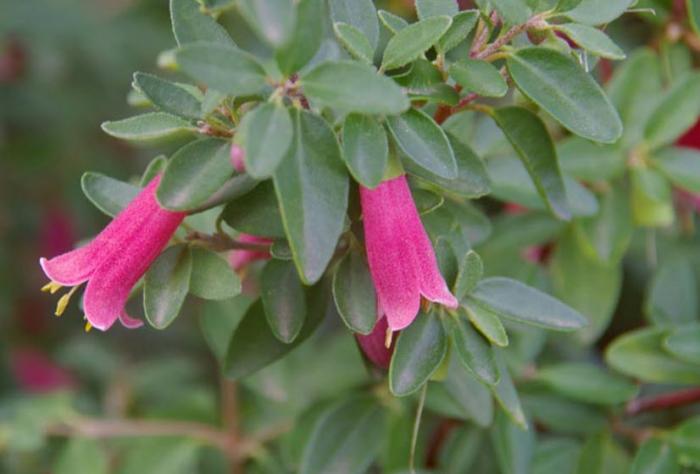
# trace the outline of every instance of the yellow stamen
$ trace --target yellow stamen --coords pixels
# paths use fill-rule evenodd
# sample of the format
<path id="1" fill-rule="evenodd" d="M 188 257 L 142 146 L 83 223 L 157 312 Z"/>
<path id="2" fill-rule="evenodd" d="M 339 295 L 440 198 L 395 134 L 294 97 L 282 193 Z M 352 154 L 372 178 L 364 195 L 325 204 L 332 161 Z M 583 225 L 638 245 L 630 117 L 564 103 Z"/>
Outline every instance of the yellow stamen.
<path id="1" fill-rule="evenodd" d="M 43 292 L 49 292 L 50 294 L 54 294 L 63 286 L 55 282 L 51 281 L 42 287 L 41 290 Z"/>
<path id="2" fill-rule="evenodd" d="M 385 339 L 385 346 L 388 350 L 390 347 L 392 342 L 393 334 L 391 328 L 387 328 Z"/>
<path id="3" fill-rule="evenodd" d="M 73 294 L 77 289 L 77 286 L 72 288 L 69 292 L 61 296 L 58 301 L 55 313 L 56 316 L 59 317 L 63 314 L 69 303 L 70 299 Z"/>
<path id="4" fill-rule="evenodd" d="M 85 333 L 90 332 L 91 328 L 92 330 L 92 325 L 88 322 L 86 322 L 85 327 Z"/>

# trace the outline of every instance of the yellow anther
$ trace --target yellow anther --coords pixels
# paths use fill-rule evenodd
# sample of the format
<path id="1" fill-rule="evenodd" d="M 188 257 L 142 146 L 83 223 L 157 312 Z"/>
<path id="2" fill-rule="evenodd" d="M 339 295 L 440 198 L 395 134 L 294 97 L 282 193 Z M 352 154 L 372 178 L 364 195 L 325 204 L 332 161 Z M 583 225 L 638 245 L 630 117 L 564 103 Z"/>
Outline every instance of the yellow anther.
<path id="1" fill-rule="evenodd" d="M 388 350 L 392 344 L 393 332 L 391 329 L 392 328 L 387 328 L 385 339 L 385 346 Z"/>
<path id="2" fill-rule="evenodd" d="M 41 288 L 41 291 L 45 292 L 49 292 L 50 294 L 54 294 L 63 286 L 55 282 L 51 281 L 45 285 Z"/>
<path id="3" fill-rule="evenodd" d="M 90 332 L 91 328 L 92 330 L 92 325 L 88 322 L 86 322 L 85 327 L 85 333 Z"/>
<path id="4" fill-rule="evenodd" d="M 70 289 L 70 291 L 59 298 L 56 309 L 55 314 L 57 316 L 61 316 L 64 312 L 68 304 L 73 293 L 77 290 L 77 286 Z"/>

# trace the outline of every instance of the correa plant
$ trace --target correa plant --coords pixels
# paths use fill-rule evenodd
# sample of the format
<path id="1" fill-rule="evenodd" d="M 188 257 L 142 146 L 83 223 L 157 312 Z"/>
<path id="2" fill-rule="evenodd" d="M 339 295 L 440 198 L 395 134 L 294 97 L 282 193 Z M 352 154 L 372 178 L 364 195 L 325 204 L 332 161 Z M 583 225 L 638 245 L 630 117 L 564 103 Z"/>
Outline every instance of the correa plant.
<path id="1" fill-rule="evenodd" d="M 489 1 L 422 0 L 380 9 L 372 0 L 170 0 L 170 15 L 176 46 L 157 57 L 160 74 L 135 72 L 128 103 L 148 110 L 101 126 L 112 138 L 164 147 L 170 154 L 154 157 L 141 176 L 126 182 L 91 171 L 81 179 L 85 196 L 113 220 L 90 241 L 72 251 L 39 260 L 60 317 L 71 304 L 80 305 L 87 329 L 107 330 L 118 320 L 133 331 L 146 324 L 162 331 L 177 319 L 196 317 L 227 387 L 244 387 L 247 399 L 209 423 L 156 420 L 134 414 L 116 419 L 90 418 L 52 398 L 18 413 L 46 435 L 71 438 L 59 453 L 55 472 L 264 472 L 339 473 L 392 472 L 584 474 L 696 472 L 700 467 L 700 416 L 693 404 L 700 399 L 700 344 L 695 216 L 700 200 L 700 108 L 700 74 L 693 69 L 699 47 L 700 3 L 617 0 L 495 0 Z M 118 438 L 148 438 L 122 461 Z M 289 385 L 298 390 L 293 407 L 280 404 Z M 5 443 L 17 443 L 6 426 Z M 618 17 L 635 19 L 615 27 Z"/>

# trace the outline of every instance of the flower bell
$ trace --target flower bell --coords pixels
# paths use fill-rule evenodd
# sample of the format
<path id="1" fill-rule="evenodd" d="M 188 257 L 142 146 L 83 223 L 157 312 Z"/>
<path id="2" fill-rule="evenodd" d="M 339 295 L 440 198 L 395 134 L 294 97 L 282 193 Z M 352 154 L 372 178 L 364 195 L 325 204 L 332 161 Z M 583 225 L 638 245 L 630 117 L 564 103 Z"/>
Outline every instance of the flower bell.
<path id="1" fill-rule="evenodd" d="M 87 282 L 83 303 L 86 320 L 86 331 L 91 327 L 106 331 L 118 318 L 128 329 L 141 326 L 142 322 L 127 315 L 124 307 L 132 289 L 165 247 L 185 217 L 186 213 L 168 211 L 158 204 L 155 194 L 161 178 L 157 176 L 147 185 L 125 209 L 117 215 L 107 227 L 85 246 L 50 259 L 40 258 L 40 264 L 45 274 L 52 281 L 42 289 L 53 294 L 63 286 L 72 286 L 71 290 L 60 298 L 57 305 L 56 315 L 61 316 L 71 297 L 81 283 Z"/>

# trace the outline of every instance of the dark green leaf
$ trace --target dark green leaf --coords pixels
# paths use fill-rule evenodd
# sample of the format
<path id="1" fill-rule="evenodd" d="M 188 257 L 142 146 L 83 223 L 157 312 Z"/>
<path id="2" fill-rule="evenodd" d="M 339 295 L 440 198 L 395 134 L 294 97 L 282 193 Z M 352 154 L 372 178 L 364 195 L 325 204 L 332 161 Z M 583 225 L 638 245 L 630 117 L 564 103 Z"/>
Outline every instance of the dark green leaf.
<path id="1" fill-rule="evenodd" d="M 74 438 L 69 440 L 59 453 L 56 461 L 51 472 L 55 474 L 107 474 L 109 471 L 109 464 L 107 456 L 102 447 L 97 441 L 87 438 Z"/>
<path id="2" fill-rule="evenodd" d="M 220 25 L 211 17 L 202 12 L 198 3 L 196 0 L 170 0 L 170 13 L 173 32 L 179 46 L 180 45 L 197 41 L 206 41 L 233 45 L 233 42 L 224 28 Z"/>
<path id="3" fill-rule="evenodd" d="M 639 447 L 630 470 L 630 474 L 680 474 L 680 467 L 676 459 L 676 455 L 668 444 L 656 438 L 652 438 L 647 440 Z"/>
<path id="4" fill-rule="evenodd" d="M 669 336 L 664 340 L 664 348 L 676 357 L 681 360 L 696 364 L 700 364 L 700 325 L 696 324 L 683 325 L 673 329 Z"/>
<path id="5" fill-rule="evenodd" d="M 180 149 L 172 156 L 164 173 L 157 191 L 157 199 L 164 207 L 174 210 L 191 210 L 202 204 L 224 185 L 233 172 L 233 168 L 230 161 L 230 143 L 224 140 L 209 138 L 192 142 Z"/>
<path id="6" fill-rule="evenodd" d="M 190 136 L 197 130 L 187 121 L 179 117 L 162 112 L 153 112 L 132 117 L 117 121 L 108 121 L 101 124 L 102 130 L 108 134 L 114 137 L 126 140 L 138 142 L 157 143 L 162 141 Z"/>
<path id="7" fill-rule="evenodd" d="M 324 474 L 328 473 L 347 474 L 360 474 L 365 472 L 377 454 L 381 445 L 386 420 L 383 408 L 373 399 L 364 397 L 347 400 L 335 405 L 319 419 L 304 450 L 299 473 L 304 474 Z"/>
<path id="8" fill-rule="evenodd" d="M 266 86 L 266 72 L 254 56 L 233 46 L 209 43 L 194 43 L 181 47 L 176 54 L 176 61 L 185 73 L 194 79 L 222 92 L 233 95 L 251 95 L 261 92 Z"/>
<path id="9" fill-rule="evenodd" d="M 304 290 L 292 262 L 273 259 L 266 264 L 261 274 L 261 295 L 266 318 L 273 333 L 280 341 L 288 344 L 294 341 L 299 334 L 304 324 L 307 314 Z"/>
<path id="10" fill-rule="evenodd" d="M 336 62 L 324 62 L 302 76 L 300 82 L 306 95 L 313 101 L 325 106 L 333 108 L 346 112 L 354 112 L 368 114 L 383 114 L 394 115 L 407 110 L 410 104 L 407 98 L 395 82 L 385 76 L 378 74 L 371 66 L 352 61 L 338 61 Z"/>
<path id="11" fill-rule="evenodd" d="M 213 252 L 202 248 L 193 247 L 191 250 L 192 258 L 192 268 L 189 285 L 189 291 L 193 294 L 204 299 L 213 300 L 219 300 L 231 298 L 240 293 L 241 289 L 241 283 L 239 277 L 232 269 L 228 262 Z"/>
<path id="12" fill-rule="evenodd" d="M 460 300 L 474 289 L 483 276 L 483 263 L 477 253 L 472 250 L 469 250 L 460 261 L 459 272 L 453 288 L 453 293 L 458 300 Z"/>
<path id="13" fill-rule="evenodd" d="M 469 320 L 479 332 L 494 344 L 501 347 L 508 346 L 509 342 L 507 333 L 499 318 L 496 314 L 485 309 L 467 300 L 463 302 L 463 307 Z"/>
<path id="14" fill-rule="evenodd" d="M 467 91 L 476 93 L 482 96 L 491 97 L 502 97 L 508 92 L 508 86 L 496 67 L 485 61 L 470 59 L 463 59 L 452 64 L 449 69 L 449 75 L 460 85 Z"/>
<path id="15" fill-rule="evenodd" d="M 549 438 L 538 442 L 532 466 L 532 474 L 574 474 L 576 465 L 580 454 L 580 446 L 578 442 L 574 440 L 566 438 Z"/>
<path id="16" fill-rule="evenodd" d="M 495 0 L 493 4 L 498 12 L 507 24 L 514 25 L 524 23 L 528 20 L 532 13 L 526 2 L 523 0 Z"/>
<path id="17" fill-rule="evenodd" d="M 341 22 L 349 24 L 361 31 L 368 40 L 374 50 L 379 40 L 379 25 L 377 19 L 377 13 L 374 4 L 372 0 L 330 0 L 331 15 L 334 22 Z"/>
<path id="18" fill-rule="evenodd" d="M 214 300 L 205 301 L 202 306 L 200 325 L 204 338 L 219 362 L 223 362 L 226 355 L 227 349 L 233 333 L 236 328 L 246 313 L 252 302 L 251 298 L 245 295 L 238 295 L 237 297 L 225 300 L 214 301 Z"/>
<path id="19" fill-rule="evenodd" d="M 622 472 L 628 472 L 629 464 L 629 460 L 627 454 L 615 441 L 612 437 L 610 431 L 604 431 L 589 438 L 583 446 L 580 456 L 576 472 L 578 474 L 602 474 Z"/>
<path id="20" fill-rule="evenodd" d="M 466 10 L 460 12 L 452 17 L 452 24 L 442 37 L 441 37 L 436 45 L 436 49 L 441 53 L 445 53 L 456 47 L 458 45 L 465 40 L 476 24 L 479 17 L 478 10 Z"/>
<path id="21" fill-rule="evenodd" d="M 493 351 L 489 343 L 478 333 L 473 329 L 464 314 L 454 316 L 450 315 L 445 318 L 448 330 L 453 342 L 452 348 L 456 350 L 460 360 L 480 381 L 489 385 L 494 385 L 498 383 L 500 377 L 498 368 L 495 361 Z"/>
<path id="22" fill-rule="evenodd" d="M 403 152 L 418 166 L 442 178 L 449 179 L 454 179 L 458 177 L 458 169 L 454 154 L 446 135 L 442 129 L 425 112 L 415 109 L 411 109 L 399 116 L 388 117 L 387 123 L 394 139 Z"/>
<path id="23" fill-rule="evenodd" d="M 636 167 L 631 169 L 631 183 L 632 187 L 631 198 L 633 216 L 636 223 L 641 226 L 654 227 L 664 227 L 670 225 L 674 219 L 674 212 L 672 198 L 672 190 L 670 184 L 664 176 L 656 170 L 649 168 Z"/>
<path id="24" fill-rule="evenodd" d="M 296 12 L 293 0 L 238 0 L 237 4 L 242 15 L 259 37 L 275 48 L 283 46 L 289 39 L 293 31 L 296 20 Z"/>
<path id="25" fill-rule="evenodd" d="M 353 177 L 361 184 L 369 188 L 374 188 L 381 182 L 388 162 L 388 142 L 385 130 L 374 117 L 351 114 L 345 118 L 342 131 L 343 151 L 343 158 Z"/>
<path id="26" fill-rule="evenodd" d="M 458 13 L 459 9 L 456 0 L 416 0 L 415 6 L 419 20 L 435 16 L 447 16 L 452 17 Z"/>
<path id="27" fill-rule="evenodd" d="M 230 202 L 224 209 L 222 216 L 225 222 L 237 231 L 258 236 L 273 237 L 284 237 L 285 235 L 277 200 L 272 183 L 268 180 L 257 186 L 250 192 Z"/>
<path id="28" fill-rule="evenodd" d="M 611 374 L 591 364 L 575 363 L 561 363 L 555 366 L 551 366 L 540 369 L 537 374 L 537 379 L 545 383 L 555 391 L 567 397 L 584 402 L 608 405 L 619 404 L 629 400 L 637 394 L 638 390 L 636 386 L 622 378 Z"/>
<path id="29" fill-rule="evenodd" d="M 333 295 L 338 312 L 349 329 L 360 334 L 369 334 L 374 327 L 377 319 L 376 294 L 374 286 L 367 263 L 363 255 L 357 252 L 349 252 L 340 263 L 333 278 Z"/>
<path id="30" fill-rule="evenodd" d="M 145 187 L 152 180 L 158 175 L 163 173 L 167 164 L 167 157 L 164 155 L 159 155 L 150 162 L 147 167 L 144 171 L 141 178 L 140 183 L 139 183 L 141 187 Z"/>
<path id="31" fill-rule="evenodd" d="M 287 109 L 282 106 L 268 102 L 261 105 L 246 114 L 240 124 L 235 139 L 236 143 L 241 144 L 244 150 L 245 169 L 248 174 L 259 179 L 266 178 L 272 175 L 289 148 L 293 137 L 292 123 Z"/>
<path id="32" fill-rule="evenodd" d="M 378 16 L 382 23 L 391 33 L 395 34 L 409 25 L 406 20 L 385 10 L 378 10 Z"/>
<path id="33" fill-rule="evenodd" d="M 685 421 L 675 428 L 671 434 L 670 441 L 673 447 L 672 450 L 677 457 L 679 463 L 687 467 L 695 467 L 700 466 L 700 417 L 696 416 Z"/>
<path id="34" fill-rule="evenodd" d="M 115 216 L 125 208 L 137 195 L 140 191 L 139 187 L 98 173 L 90 172 L 85 172 L 81 178 L 81 187 L 86 197 L 101 211 L 111 217 Z"/>
<path id="35" fill-rule="evenodd" d="M 618 338 L 606 349 L 606 360 L 611 367 L 618 371 L 646 382 L 659 383 L 694 384 L 700 383 L 700 373 L 696 365 L 689 364 L 675 359 L 666 352 L 662 346 L 667 333 L 664 328 L 656 327 L 650 327 L 629 332 Z"/>
<path id="36" fill-rule="evenodd" d="M 689 74 L 683 79 L 677 82 L 664 96 L 650 115 L 644 130 L 644 137 L 651 148 L 657 148 L 672 142 L 693 125 L 697 120 L 700 108 L 700 74 Z"/>
<path id="37" fill-rule="evenodd" d="M 365 35 L 357 28 L 349 24 L 341 22 L 335 22 L 333 27 L 336 36 L 344 48 L 356 59 L 360 59 L 368 64 L 372 64 L 374 53 L 374 49 Z"/>
<path id="38" fill-rule="evenodd" d="M 288 75 L 299 70 L 310 61 L 319 49 L 323 36 L 323 26 L 326 16 L 325 7 L 326 3 L 321 0 L 299 0 L 296 4 L 297 17 L 295 26 L 289 41 L 282 47 L 278 49 L 275 56 L 281 72 Z"/>
<path id="39" fill-rule="evenodd" d="M 566 174 L 585 181 L 600 181 L 612 179 L 621 176 L 625 169 L 625 155 L 621 147 L 614 145 L 606 145 L 593 142 L 573 135 L 556 143 L 561 169 Z M 626 127 L 625 132 L 629 132 Z"/>
<path id="40" fill-rule="evenodd" d="M 180 244 L 166 249 L 151 266 L 145 276 L 143 295 L 144 308 L 147 320 L 155 329 L 164 329 L 171 324 L 178 315 L 189 289 L 189 284 L 192 267 L 192 260 L 190 252 L 187 246 Z"/>
<path id="41" fill-rule="evenodd" d="M 653 277 L 645 306 L 646 311 L 651 320 L 658 325 L 676 325 L 685 324 L 697 321 L 698 315 L 697 280 L 692 264 L 684 259 L 673 259 L 665 262 L 658 268 Z"/>
<path id="42" fill-rule="evenodd" d="M 344 224 L 348 197 L 348 179 L 343 166 L 338 144 L 334 133 L 322 118 L 305 111 L 295 111 L 293 117 L 295 133 L 292 145 L 273 177 L 286 233 L 294 256 L 294 260 L 302 280 L 307 284 L 315 282 L 320 278 L 334 252 Z"/>
<path id="43" fill-rule="evenodd" d="M 609 23 L 624 13 L 634 2 L 634 0 L 615 0 L 611 1 L 603 0 L 582 0 L 576 7 L 563 13 L 566 17 L 576 22 L 591 25 L 600 25 Z"/>
<path id="44" fill-rule="evenodd" d="M 661 150 L 652 156 L 652 163 L 675 184 L 692 192 L 696 193 L 700 193 L 700 152 L 691 148 L 681 147 L 669 147 Z"/>
<path id="45" fill-rule="evenodd" d="M 689 21 L 695 33 L 700 35 L 700 3 L 696 0 L 686 0 L 685 4 L 686 4 L 687 13 Z"/>
<path id="46" fill-rule="evenodd" d="M 491 432 L 491 437 L 498 463 L 503 473 L 514 474 L 529 474 L 531 471 L 531 465 L 533 460 L 535 447 L 535 437 L 532 431 L 524 429 L 512 423 L 510 419 L 501 413 L 496 416 L 494 429 Z"/>
<path id="47" fill-rule="evenodd" d="M 493 394 L 501 407 L 513 422 L 522 429 L 528 429 L 528 424 L 520 402 L 519 396 L 504 359 L 501 352 L 495 352 L 495 357 L 500 375 L 500 379 L 497 386 L 492 389 Z"/>
<path id="48" fill-rule="evenodd" d="M 201 110 L 201 103 L 199 99 L 193 95 L 183 87 L 175 83 L 171 82 L 150 74 L 138 72 L 134 74 L 134 82 L 146 97 L 157 107 L 165 112 L 173 114 L 189 119 L 197 119 L 202 115 Z"/>
<path id="49" fill-rule="evenodd" d="M 565 127 L 577 135 L 596 141 L 606 143 L 613 143 L 622 135 L 622 126 L 619 116 L 600 86 L 572 59 L 563 53 L 547 48 L 530 47 L 519 50 L 508 58 L 507 63 L 508 70 L 517 86 L 523 93 L 549 113 Z"/>
<path id="50" fill-rule="evenodd" d="M 415 392 L 426 383 L 433 373 L 440 367 L 447 353 L 447 337 L 438 316 L 432 313 L 427 314 L 420 311 L 411 325 L 402 331 L 396 344 L 389 371 L 390 391 L 397 396 L 405 396 Z"/>
<path id="51" fill-rule="evenodd" d="M 556 29 L 564 33 L 580 47 L 588 51 L 597 56 L 614 60 L 621 60 L 625 58 L 625 52 L 618 46 L 604 33 L 598 29 L 590 26 L 573 23 L 565 23 L 567 24 L 556 25 Z"/>
<path id="52" fill-rule="evenodd" d="M 482 306 L 500 316 L 510 318 L 524 323 L 555 330 L 568 331 L 583 328 L 587 323 L 586 318 L 567 305 L 540 291 L 515 280 L 499 277 L 492 277 L 480 281 L 469 297 Z"/>
<path id="53" fill-rule="evenodd" d="M 384 52 L 382 63 L 382 69 L 392 69 L 400 67 L 413 61 L 419 57 L 425 51 L 435 44 L 451 25 L 452 21 L 448 16 L 438 16 L 425 19 L 410 25 L 397 32 L 395 36 L 390 39 Z"/>

